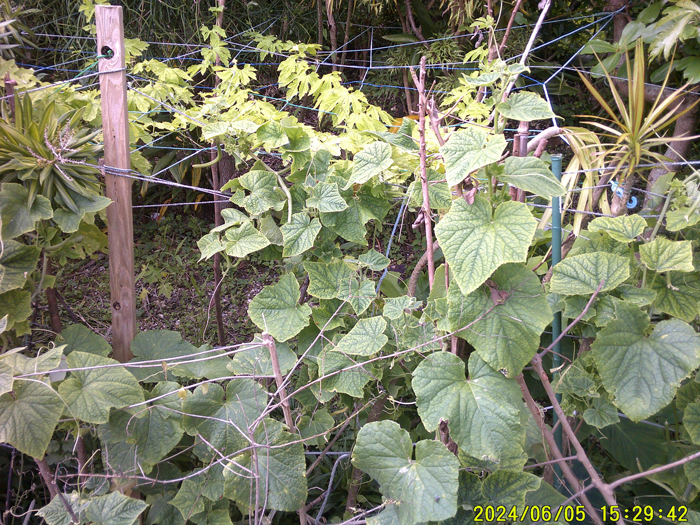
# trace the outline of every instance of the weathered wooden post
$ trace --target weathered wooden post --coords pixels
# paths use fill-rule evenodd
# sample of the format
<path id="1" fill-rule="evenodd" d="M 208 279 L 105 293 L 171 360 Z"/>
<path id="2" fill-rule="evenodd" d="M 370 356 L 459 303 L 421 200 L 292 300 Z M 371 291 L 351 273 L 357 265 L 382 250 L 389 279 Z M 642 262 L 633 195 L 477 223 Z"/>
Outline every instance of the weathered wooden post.
<path id="1" fill-rule="evenodd" d="M 131 195 L 132 180 L 105 169 L 106 196 L 113 201 L 107 209 L 112 327 L 114 358 L 124 363 L 133 357 L 130 346 L 136 332 L 136 323 L 132 204 Z M 99 63 L 102 117 L 104 140 L 104 161 L 106 167 L 129 170 L 130 165 L 124 35 L 122 6 L 97 5 L 95 9 Z"/>

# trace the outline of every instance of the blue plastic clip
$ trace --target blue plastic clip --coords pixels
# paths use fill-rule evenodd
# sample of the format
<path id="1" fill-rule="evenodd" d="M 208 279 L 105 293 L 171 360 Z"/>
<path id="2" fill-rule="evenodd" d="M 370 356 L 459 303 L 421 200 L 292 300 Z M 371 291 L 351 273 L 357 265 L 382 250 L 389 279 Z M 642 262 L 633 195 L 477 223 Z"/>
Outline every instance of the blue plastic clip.
<path id="1" fill-rule="evenodd" d="M 621 198 L 623 197 L 623 189 L 619 187 L 617 181 L 613 180 L 610 183 L 611 188 L 616 195 Z M 627 208 L 630 209 L 637 207 L 637 198 L 631 195 L 626 205 Z"/>

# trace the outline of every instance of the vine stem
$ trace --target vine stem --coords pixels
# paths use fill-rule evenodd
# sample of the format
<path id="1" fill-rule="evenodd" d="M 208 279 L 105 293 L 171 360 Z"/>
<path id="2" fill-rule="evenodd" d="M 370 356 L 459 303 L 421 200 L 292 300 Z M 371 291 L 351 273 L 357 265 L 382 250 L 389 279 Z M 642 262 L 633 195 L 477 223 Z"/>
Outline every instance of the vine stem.
<path id="1" fill-rule="evenodd" d="M 423 199 L 423 213 L 427 245 L 427 255 L 429 287 L 432 292 L 435 273 L 434 254 L 431 212 L 427 175 L 426 121 L 426 114 L 427 100 L 425 89 L 426 63 L 427 58 L 423 56 L 420 63 L 419 79 L 411 67 L 411 75 L 418 91 L 419 101 L 419 129 L 420 143 L 419 141 L 421 182 Z"/>
<path id="2" fill-rule="evenodd" d="M 634 480 L 663 472 L 667 470 L 673 469 L 683 465 L 688 462 L 700 458 L 700 451 L 699 451 L 674 462 L 621 478 L 607 486 L 612 490 L 619 486 Z M 559 506 L 565 505 L 574 499 L 583 495 L 595 485 L 591 484 L 583 488 L 578 492 L 562 503 Z"/>
<path id="3" fill-rule="evenodd" d="M 278 389 L 277 394 L 280 399 L 285 420 L 285 422 L 292 433 L 297 433 L 291 413 L 291 410 L 279 363 L 275 342 L 271 335 L 263 332 L 262 337 L 263 345 L 267 347 L 270 354 L 271 362 L 275 379 Z"/>
<path id="4" fill-rule="evenodd" d="M 512 9 L 510 18 L 505 31 L 503 39 L 499 46 L 497 51 L 498 55 L 502 55 L 504 50 L 511 31 L 516 16 L 519 10 L 523 0 L 517 0 L 516 4 Z M 488 57 L 492 59 L 496 57 Z"/>
<path id="5" fill-rule="evenodd" d="M 557 399 L 547 374 L 544 369 L 541 356 L 537 353 L 531 362 L 543 385 L 547 394 L 560 421 L 563 429 L 570 441 L 576 451 L 577 459 L 581 462 L 591 478 L 592 483 L 600 492 L 603 496 L 607 505 L 613 506 L 617 504 L 613 491 L 610 486 L 604 483 L 598 473 L 593 466 L 578 439 Z M 624 521 L 621 517 L 617 522 L 620 525 L 625 525 Z"/>
<path id="6" fill-rule="evenodd" d="M 515 378 L 520 387 L 527 406 L 539 427 L 542 434 L 548 446 L 550 452 L 558 463 L 564 476 L 575 490 L 580 490 L 580 485 L 579 480 L 571 469 L 557 445 L 552 431 L 545 423 L 539 406 L 530 393 L 522 373 Z M 603 525 L 603 522 L 596 510 L 590 502 L 583 491 L 579 496 L 581 502 L 597 525 Z"/>
<path id="7" fill-rule="evenodd" d="M 52 499 L 55 497 L 59 497 L 71 519 L 71 523 L 77 524 L 81 523 L 73 510 L 71 506 L 66 499 L 63 493 L 58 490 L 55 477 L 52 473 L 50 468 L 45 458 L 41 459 L 35 458 L 34 459 L 38 466 L 40 474 L 47 486 Z"/>
<path id="8" fill-rule="evenodd" d="M 285 194 L 288 204 L 288 222 L 291 223 L 292 219 L 293 210 L 292 209 L 292 204 L 293 202 L 291 194 L 280 174 L 281 173 L 275 172 L 276 177 L 281 189 Z"/>
<path id="9" fill-rule="evenodd" d="M 537 355 L 541 359 L 546 353 L 550 351 L 555 347 L 557 343 L 561 341 L 576 324 L 584 317 L 594 301 L 600 291 L 604 285 L 605 281 L 603 280 L 598 286 L 592 295 L 585 307 L 582 311 L 562 332 L 548 347 Z"/>
<path id="10" fill-rule="evenodd" d="M 291 432 L 298 434 L 297 430 L 292 417 L 291 410 L 282 373 L 280 368 L 278 356 L 274 339 L 267 333 L 262 333 L 262 339 L 263 343 L 269 350 L 273 371 L 278 389 L 277 394 L 280 400 L 286 424 Z M 299 510 L 300 525 L 307 525 L 308 520 L 306 507 L 302 506 Z"/>
<path id="11" fill-rule="evenodd" d="M 526 61 L 542 26 L 547 13 L 551 5 L 551 0 L 544 0 L 539 17 L 532 32 L 530 37 L 519 61 L 520 65 L 525 65 Z M 505 102 L 514 86 L 519 75 L 517 75 L 511 79 L 503 93 L 501 102 Z"/>

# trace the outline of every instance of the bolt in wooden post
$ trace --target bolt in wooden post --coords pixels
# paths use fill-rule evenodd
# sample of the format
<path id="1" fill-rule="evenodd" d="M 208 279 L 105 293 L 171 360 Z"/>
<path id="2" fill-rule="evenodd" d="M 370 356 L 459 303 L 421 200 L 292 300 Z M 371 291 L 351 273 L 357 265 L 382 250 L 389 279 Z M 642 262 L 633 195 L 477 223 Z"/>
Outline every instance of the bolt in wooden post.
<path id="1" fill-rule="evenodd" d="M 114 358 L 124 363 L 133 357 L 129 346 L 136 333 L 134 264 L 133 251 L 133 225 L 131 191 L 132 180 L 112 173 L 107 168 L 105 172 L 106 196 L 113 201 L 107 209 L 112 327 Z M 106 167 L 130 170 L 130 160 L 125 63 L 125 52 L 122 7 L 105 5 L 95 5 L 98 55 L 102 57 L 99 61 L 101 100 L 104 141 L 104 162 Z"/>

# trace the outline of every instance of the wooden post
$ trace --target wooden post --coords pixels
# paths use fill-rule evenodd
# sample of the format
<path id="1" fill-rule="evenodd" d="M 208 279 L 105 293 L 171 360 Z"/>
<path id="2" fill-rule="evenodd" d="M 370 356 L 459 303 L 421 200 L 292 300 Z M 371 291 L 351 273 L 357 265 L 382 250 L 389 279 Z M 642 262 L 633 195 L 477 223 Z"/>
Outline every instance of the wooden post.
<path id="1" fill-rule="evenodd" d="M 112 327 L 114 358 L 124 363 L 133 357 L 130 346 L 136 331 L 135 284 L 133 246 L 133 225 L 131 191 L 132 180 L 112 173 L 107 168 L 105 172 L 106 194 L 113 202 L 107 209 Z M 130 160 L 125 63 L 125 51 L 122 6 L 96 5 L 97 44 L 99 59 L 100 85 L 104 143 L 104 162 L 106 167 L 130 170 Z"/>

